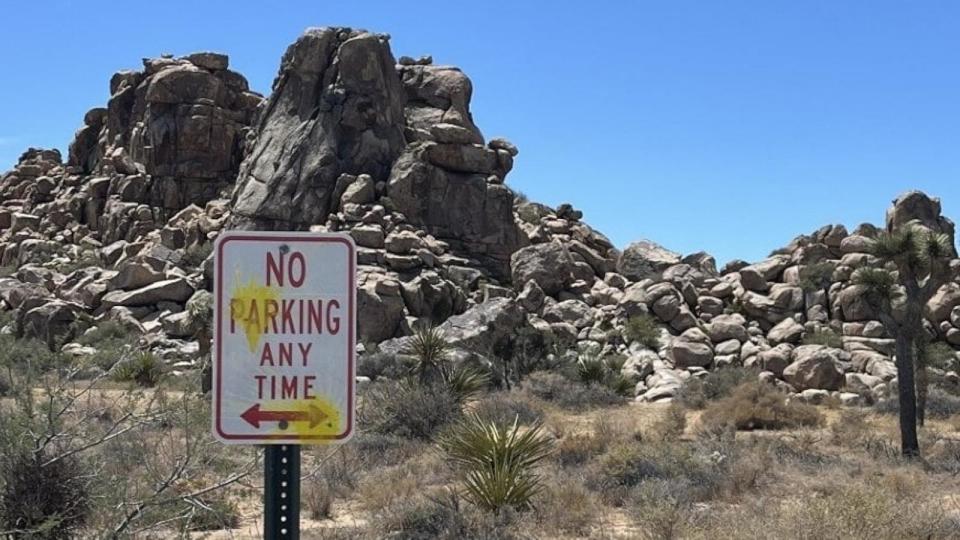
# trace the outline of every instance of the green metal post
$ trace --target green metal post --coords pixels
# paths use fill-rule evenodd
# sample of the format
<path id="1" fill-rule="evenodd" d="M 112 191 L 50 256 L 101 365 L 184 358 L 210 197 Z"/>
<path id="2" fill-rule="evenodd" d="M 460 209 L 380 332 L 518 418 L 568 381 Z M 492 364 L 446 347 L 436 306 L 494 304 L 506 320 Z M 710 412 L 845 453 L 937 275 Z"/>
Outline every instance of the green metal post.
<path id="1" fill-rule="evenodd" d="M 268 445 L 266 449 L 264 459 L 264 540 L 299 540 L 300 525 L 299 521 L 300 507 L 300 445 Z"/>

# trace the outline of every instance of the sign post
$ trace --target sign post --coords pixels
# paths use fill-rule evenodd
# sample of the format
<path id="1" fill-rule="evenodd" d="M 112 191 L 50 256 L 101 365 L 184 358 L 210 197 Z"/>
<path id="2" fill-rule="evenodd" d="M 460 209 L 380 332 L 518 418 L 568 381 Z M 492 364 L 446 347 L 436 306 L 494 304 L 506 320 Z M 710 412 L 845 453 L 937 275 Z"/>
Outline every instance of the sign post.
<path id="1" fill-rule="evenodd" d="M 264 461 L 265 484 L 265 539 L 291 539 L 299 537 L 300 444 L 337 444 L 346 442 L 354 431 L 356 294 L 355 274 L 356 248 L 349 236 L 341 234 L 231 231 L 218 237 L 215 247 L 215 276 L 213 394 L 213 435 L 226 444 L 267 444 Z"/>

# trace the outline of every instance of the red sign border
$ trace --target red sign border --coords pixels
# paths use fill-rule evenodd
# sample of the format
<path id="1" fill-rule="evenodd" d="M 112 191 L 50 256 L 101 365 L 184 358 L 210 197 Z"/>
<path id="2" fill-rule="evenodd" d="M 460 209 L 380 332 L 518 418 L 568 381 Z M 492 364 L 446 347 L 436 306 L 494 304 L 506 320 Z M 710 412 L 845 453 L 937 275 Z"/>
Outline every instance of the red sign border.
<path id="1" fill-rule="evenodd" d="M 218 436 L 225 442 L 230 441 L 240 443 L 244 441 L 282 441 L 288 444 L 297 444 L 289 441 L 339 441 L 344 442 L 352 436 L 354 427 L 355 386 L 356 268 L 356 247 L 351 238 L 344 234 L 318 233 L 302 233 L 258 234 L 251 232 L 236 233 L 227 231 L 217 238 L 216 244 L 215 265 L 216 290 L 215 297 L 215 352 L 214 367 L 216 374 L 214 392 L 214 428 Z M 338 243 L 346 246 L 349 254 L 349 268 L 348 287 L 350 291 L 348 313 L 348 392 L 347 428 L 343 433 L 336 435 L 309 435 L 293 436 L 285 434 L 263 435 L 238 435 L 225 433 L 222 428 L 222 345 L 221 334 L 223 323 L 220 311 L 223 294 L 223 266 L 222 261 L 224 245 L 232 241 L 250 241 L 311 242 Z"/>

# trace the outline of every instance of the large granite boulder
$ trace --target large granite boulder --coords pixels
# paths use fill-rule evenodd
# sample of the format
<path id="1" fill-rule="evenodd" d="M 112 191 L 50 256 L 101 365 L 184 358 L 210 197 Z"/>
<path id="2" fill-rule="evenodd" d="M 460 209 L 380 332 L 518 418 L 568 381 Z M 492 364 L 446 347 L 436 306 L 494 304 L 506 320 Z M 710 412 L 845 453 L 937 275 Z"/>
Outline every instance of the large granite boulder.
<path id="1" fill-rule="evenodd" d="M 632 243 L 621 253 L 616 266 L 617 272 L 632 280 L 638 281 L 647 278 L 657 279 L 668 267 L 680 263 L 680 255 L 665 248 L 649 240 L 641 240 Z"/>
<path id="2" fill-rule="evenodd" d="M 558 242 L 549 242 L 525 247 L 513 253 L 511 257 L 511 272 L 513 285 L 518 290 L 524 287 L 532 279 L 547 295 L 554 295 L 560 292 L 574 281 L 573 268 L 574 262 L 566 247 Z"/>
<path id="3" fill-rule="evenodd" d="M 792 356 L 793 362 L 783 370 L 783 378 L 798 390 L 814 389 L 831 390 L 839 390 L 845 384 L 844 370 L 839 358 L 838 351 L 821 345 L 801 345 L 793 350 Z"/>

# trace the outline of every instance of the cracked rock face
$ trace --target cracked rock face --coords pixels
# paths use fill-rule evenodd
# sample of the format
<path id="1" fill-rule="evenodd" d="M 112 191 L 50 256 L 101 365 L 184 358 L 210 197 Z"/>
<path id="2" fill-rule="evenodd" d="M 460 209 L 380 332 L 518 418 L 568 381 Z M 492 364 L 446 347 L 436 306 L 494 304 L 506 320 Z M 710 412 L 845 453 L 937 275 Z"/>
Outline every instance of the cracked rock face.
<path id="1" fill-rule="evenodd" d="M 325 222 L 331 209 L 334 190 L 341 174 L 368 174 L 376 181 L 385 181 L 394 160 L 404 147 L 403 93 L 395 71 L 395 62 L 385 38 L 371 33 L 346 29 L 327 28 L 309 30 L 286 50 L 270 97 L 257 127 L 257 139 L 238 177 L 233 209 L 239 225 L 259 229 L 283 228 L 302 229 Z"/>
<path id="2" fill-rule="evenodd" d="M 233 202 L 233 224 L 239 228 L 303 230 L 315 225 L 327 225 L 329 213 L 336 212 L 355 177 L 370 178 L 372 186 L 382 185 L 383 206 L 449 244 L 453 250 L 483 263 L 500 276 L 509 274 L 509 256 L 523 241 L 513 218 L 513 193 L 502 185 L 517 149 L 505 141 L 486 146 L 468 111 L 473 85 L 457 68 L 419 64 L 397 66 L 385 36 L 342 28 L 311 29 L 289 47 L 256 129 L 258 137 L 240 170 Z"/>
<path id="3" fill-rule="evenodd" d="M 262 97 L 249 91 L 246 78 L 228 69 L 228 57 L 213 53 L 197 53 L 181 58 L 144 59 L 144 71 L 126 71 L 115 74 L 111 81 L 111 97 L 106 108 L 95 108 L 88 113 L 70 148 L 68 165 L 86 174 L 139 176 L 136 189 L 124 189 L 132 183 L 125 181 L 110 182 L 112 190 L 125 195 L 124 200 L 177 211 L 191 204 L 203 204 L 217 196 L 219 191 L 233 182 L 243 155 L 244 139 Z"/>

